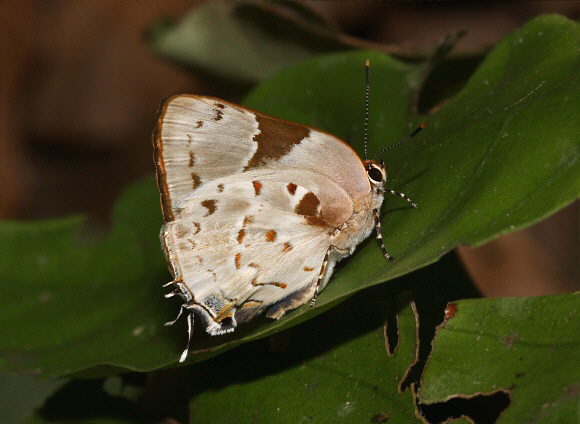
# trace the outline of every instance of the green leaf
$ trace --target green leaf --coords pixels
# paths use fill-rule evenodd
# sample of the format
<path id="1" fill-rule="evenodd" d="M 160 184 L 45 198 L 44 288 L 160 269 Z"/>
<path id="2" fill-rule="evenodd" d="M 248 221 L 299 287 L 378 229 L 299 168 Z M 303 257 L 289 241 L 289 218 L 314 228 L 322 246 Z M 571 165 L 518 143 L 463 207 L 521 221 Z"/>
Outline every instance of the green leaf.
<path id="1" fill-rule="evenodd" d="M 304 416 L 304 410 L 310 416 L 335 418 L 345 422 L 359 422 L 361 417 L 380 424 L 388 416 L 393 421 L 409 422 L 413 420 L 415 407 L 410 391 L 398 392 L 404 376 L 405 387 L 417 382 L 420 372 L 414 369 L 407 371 L 416 354 L 417 329 L 424 349 L 420 349 L 419 357 L 425 357 L 436 326 L 442 319 L 442 311 L 446 303 L 457 296 L 468 297 L 476 295 L 455 254 L 449 254 L 438 262 L 387 285 L 380 285 L 358 293 L 328 313 L 272 337 L 246 344 L 195 366 L 147 374 L 133 373 L 96 380 L 73 380 L 56 392 L 34 416 L 34 423 L 87 422 L 167 422 L 169 418 L 177 422 L 220 422 L 237 414 L 240 419 L 257 414 L 264 423 L 281 414 L 280 408 L 291 417 Z M 409 303 L 409 291 L 420 294 L 415 299 L 421 318 L 419 329 Z M 385 331 L 386 321 L 389 327 L 390 355 L 386 352 Z M 438 287 L 437 293 L 428 294 L 428 288 L 434 285 Z M 305 403 L 303 408 L 288 408 Z M 189 419 L 191 409 L 195 417 Z"/>
<path id="2" fill-rule="evenodd" d="M 387 415 L 392 421 L 413 422 L 415 408 L 411 391 L 399 392 L 399 386 L 416 354 L 417 330 L 428 337 L 442 318 L 442 307 L 463 288 L 465 296 L 473 295 L 473 290 L 455 255 L 447 255 L 443 260 L 398 280 L 395 284 L 379 286 L 360 292 L 328 313 L 267 339 L 258 340 L 192 367 L 147 374 L 133 373 L 96 380 L 73 380 L 55 393 L 34 417 L 36 422 L 166 422 L 168 417 L 177 422 L 226 422 L 237 414 L 237 422 L 245 422 L 247 417 L 255 416 L 258 422 L 273 422 L 272 418 L 282 415 L 289 418 L 312 416 L 318 421 L 339 419 L 344 422 L 383 422 Z M 438 292 L 427 299 L 418 299 L 422 326 L 417 328 L 416 317 L 410 308 L 408 290 L 424 293 L 431 284 L 438 284 Z M 389 325 L 391 354 L 387 354 L 385 338 L 385 318 Z M 425 323 L 433 326 L 427 329 Z"/>
<path id="3" fill-rule="evenodd" d="M 580 334 L 577 323 L 580 306 L 580 293 L 573 294 L 525 298 L 514 298 L 456 301 L 457 313 L 440 327 L 433 342 L 433 351 L 424 372 L 419 397 L 422 403 L 441 402 L 454 397 L 465 397 L 502 390 L 509 393 L 511 404 L 501 415 L 497 423 L 528 422 L 554 423 L 571 422 L 577 417 L 580 385 Z"/>
<path id="4" fill-rule="evenodd" d="M 405 192 L 420 205 L 416 211 L 396 197 L 386 199 L 381 220 L 386 247 L 398 260 L 386 263 L 374 241 L 369 240 L 339 268 L 313 309 L 304 307 L 273 323 L 262 316 L 224 337 L 208 337 L 198 326 L 191 361 L 200 361 L 225 350 L 303 322 L 341 302 L 358 291 L 432 263 L 459 243 L 481 244 L 501 234 L 529 225 L 570 203 L 580 192 L 578 111 L 579 94 L 578 24 L 560 17 L 548 16 L 536 19 L 504 39 L 490 53 L 464 88 L 429 120 L 429 125 L 419 136 L 385 155 L 389 176 L 388 187 Z M 161 222 L 158 194 L 151 179 L 131 187 L 115 207 L 112 232 L 101 240 L 88 242 L 79 218 L 43 222 L 23 223 L 3 222 L 0 229 L 0 369 L 38 372 L 50 375 L 105 375 L 127 369 L 145 371 L 174 365 L 186 340 L 183 322 L 171 330 L 161 326 L 176 315 L 179 303 L 164 300 L 161 285 L 170 279 L 157 237 Z M 318 126 L 351 142 L 362 155 L 364 111 L 364 61 L 369 56 L 372 68 L 370 148 L 371 153 L 407 135 L 424 118 L 414 114 L 413 96 L 421 80 L 422 65 L 409 65 L 375 53 L 361 52 L 327 56 L 300 64 L 259 87 L 246 103 L 276 116 Z"/>
<path id="5" fill-rule="evenodd" d="M 367 292 L 306 325 L 302 325 L 289 332 L 277 335 L 270 342 L 270 352 L 260 352 L 257 357 L 249 356 L 247 347 L 227 354 L 231 366 L 226 366 L 226 358 L 221 357 L 204 367 L 197 367 L 196 381 L 212 381 L 210 388 L 195 396 L 190 403 L 190 422 L 226 423 L 233 422 L 271 423 L 276 422 L 326 422 L 359 423 L 378 422 L 420 422 L 415 416 L 413 394 L 408 390 L 400 395 L 397 384 L 416 355 L 416 319 L 408 305 L 398 316 L 399 343 L 393 356 L 387 355 L 384 334 L 384 317 L 392 306 L 392 293 L 384 286 L 377 290 Z M 236 366 L 237 358 L 243 358 L 244 367 Z"/>
<path id="6" fill-rule="evenodd" d="M 82 230 L 82 219 L 75 218 L 37 222 L 3 222 L 0 226 L 1 241 L 0 250 L 0 352 L 0 368 L 7 370 L 27 370 L 50 375 L 63 375 L 110 363 L 130 369 L 143 369 L 164 358 L 166 364 L 174 360 L 172 340 L 162 324 L 174 314 L 172 305 L 162 299 L 163 291 L 159 284 L 168 279 L 164 258 L 159 249 L 158 231 L 162 220 L 154 182 L 151 178 L 130 188 L 118 203 L 113 213 L 113 229 L 104 240 L 86 241 L 87 232 Z"/>

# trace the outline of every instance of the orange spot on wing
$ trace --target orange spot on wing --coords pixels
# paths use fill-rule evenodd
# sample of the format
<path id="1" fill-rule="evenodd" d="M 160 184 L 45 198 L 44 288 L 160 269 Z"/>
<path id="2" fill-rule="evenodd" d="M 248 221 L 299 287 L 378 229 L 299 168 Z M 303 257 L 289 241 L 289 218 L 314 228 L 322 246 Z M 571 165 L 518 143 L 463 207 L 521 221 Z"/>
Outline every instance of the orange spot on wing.
<path id="1" fill-rule="evenodd" d="M 310 272 L 314 270 L 314 268 L 308 267 L 304 267 L 303 270 L 307 272 Z"/>
<path id="2" fill-rule="evenodd" d="M 240 269 L 241 265 L 241 253 L 236 253 L 235 258 L 235 265 L 236 269 Z"/>
<path id="3" fill-rule="evenodd" d="M 273 242 L 276 240 L 277 236 L 277 234 L 275 230 L 269 230 L 269 231 L 265 233 L 265 238 L 267 242 Z"/>
<path id="4" fill-rule="evenodd" d="M 205 217 L 206 217 L 213 214 L 217 208 L 216 205 L 216 200 L 205 200 L 201 202 L 201 206 L 202 206 L 208 209 L 208 210 L 204 216 Z"/>
<path id="5" fill-rule="evenodd" d="M 245 231 L 246 230 L 242 229 L 240 231 L 239 229 L 237 240 L 240 245 L 243 241 L 245 235 Z"/>
<path id="6" fill-rule="evenodd" d="M 297 187 L 297 185 L 293 183 L 289 183 L 287 186 L 287 189 L 290 194 L 293 195 L 295 194 Z"/>
<path id="7" fill-rule="evenodd" d="M 318 212 L 318 206 L 321 204 L 318 198 L 313 192 L 307 192 L 302 198 L 295 208 L 295 213 L 306 216 L 315 216 Z"/>
<path id="8" fill-rule="evenodd" d="M 193 167 L 195 162 L 195 156 L 193 152 L 191 151 L 189 151 L 189 160 L 188 167 Z"/>
<path id="9" fill-rule="evenodd" d="M 192 172 L 191 174 L 192 182 L 192 189 L 196 189 L 200 184 L 201 186 L 201 179 L 196 173 Z"/>
<path id="10" fill-rule="evenodd" d="M 221 103 L 215 103 L 215 106 L 219 109 L 215 109 L 216 115 L 213 119 L 213 120 L 217 122 L 223 118 L 223 110 L 225 106 Z"/>
<path id="11" fill-rule="evenodd" d="M 258 283 L 256 279 L 254 278 L 251 283 L 255 286 L 260 286 L 271 285 L 284 289 L 288 286 L 287 285 L 286 283 L 278 282 L 272 282 L 262 283 Z"/>
<path id="12" fill-rule="evenodd" d="M 260 195 L 261 190 L 262 186 L 262 184 L 258 181 L 252 181 L 253 186 L 254 188 L 255 194 L 256 196 Z"/>
<path id="13" fill-rule="evenodd" d="M 289 242 L 285 242 L 282 249 L 282 252 L 285 253 L 291 250 L 292 250 L 292 246 Z"/>
<path id="14" fill-rule="evenodd" d="M 307 192 L 302 198 L 295 208 L 296 213 L 305 217 L 309 225 L 326 227 L 327 225 L 324 220 L 320 216 L 319 209 L 320 202 L 317 196 L 311 192 Z"/>

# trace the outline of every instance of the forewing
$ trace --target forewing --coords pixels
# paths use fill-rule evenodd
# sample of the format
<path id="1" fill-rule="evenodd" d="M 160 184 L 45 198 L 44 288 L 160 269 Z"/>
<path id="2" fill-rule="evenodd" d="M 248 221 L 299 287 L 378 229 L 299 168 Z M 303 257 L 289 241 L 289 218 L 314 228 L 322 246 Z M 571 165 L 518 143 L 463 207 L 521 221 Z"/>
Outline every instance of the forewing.
<path id="1" fill-rule="evenodd" d="M 181 95 L 167 98 L 161 106 L 154 138 L 158 183 L 161 193 L 165 219 L 169 221 L 173 219 L 174 204 L 190 192 L 197 189 L 206 182 L 224 176 L 241 172 L 245 163 L 253 156 L 255 148 L 251 140 L 257 129 L 257 123 L 251 113 L 212 98 Z"/>
<path id="2" fill-rule="evenodd" d="M 263 168 L 286 170 L 292 167 L 317 172 L 340 186 L 355 203 L 371 189 L 361 160 L 349 146 L 334 136 L 309 127 L 275 118 L 215 98 L 190 95 L 179 95 L 168 98 L 162 103 L 154 136 L 155 159 L 165 221 L 174 220 L 176 203 L 190 192 L 198 190 L 206 183 L 224 177 Z"/>

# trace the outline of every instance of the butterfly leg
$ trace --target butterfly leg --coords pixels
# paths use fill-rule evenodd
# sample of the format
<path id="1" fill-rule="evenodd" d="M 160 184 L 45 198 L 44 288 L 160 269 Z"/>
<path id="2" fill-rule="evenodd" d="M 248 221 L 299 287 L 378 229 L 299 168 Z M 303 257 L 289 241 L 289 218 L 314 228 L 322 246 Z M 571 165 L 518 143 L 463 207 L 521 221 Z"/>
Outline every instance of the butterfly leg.
<path id="1" fill-rule="evenodd" d="M 385 189 L 385 191 L 391 194 L 402 198 L 412 205 L 414 207 L 412 208 L 417 208 L 417 204 L 415 203 L 408 197 L 403 193 L 395 191 L 391 189 Z"/>
<path id="2" fill-rule="evenodd" d="M 171 326 L 173 325 L 177 322 L 184 312 L 185 309 L 187 309 L 183 306 L 181 306 L 179 310 L 179 312 L 177 316 L 174 320 L 166 322 L 164 325 L 165 326 Z"/>
<path id="3" fill-rule="evenodd" d="M 390 261 L 395 259 L 387 252 L 382 239 L 382 235 L 379 215 L 377 209 L 373 209 L 373 215 L 375 222 L 376 238 L 378 241 L 380 245 L 383 254 L 386 259 Z"/>
<path id="4" fill-rule="evenodd" d="M 194 315 L 193 311 L 188 311 L 187 323 L 188 325 L 188 339 L 187 344 L 185 349 L 180 357 L 179 361 L 180 363 L 184 362 L 186 358 L 189 351 L 192 338 L 194 322 Z M 182 310 L 184 309 L 182 306 Z"/>
<path id="5" fill-rule="evenodd" d="M 167 287 L 171 285 L 175 285 L 176 287 L 174 290 L 164 295 L 166 298 L 170 298 L 176 296 L 182 297 L 182 299 L 187 300 L 187 296 L 184 296 L 183 292 L 178 283 L 171 281 L 163 285 L 163 287 Z M 163 325 L 167 326 L 171 326 L 177 322 L 184 312 L 186 308 L 187 304 L 183 304 L 180 308 L 179 312 L 177 316 L 174 320 L 167 322 Z"/>
<path id="6" fill-rule="evenodd" d="M 316 284 L 313 296 L 310 302 L 310 306 L 311 308 L 315 306 L 316 299 L 320 290 L 320 287 L 322 283 L 325 273 L 326 269 L 328 265 L 329 257 L 330 251 L 331 253 L 332 246 L 330 246 L 327 251 L 324 257 L 318 278 Z"/>
<path id="7" fill-rule="evenodd" d="M 187 344 L 185 349 L 180 357 L 179 362 L 184 362 L 187 356 L 190 346 L 192 338 L 194 321 L 194 312 L 190 310 L 186 307 L 190 304 L 186 303 L 180 307 L 179 312 L 177 316 L 174 320 L 167 322 L 163 325 L 167 326 L 171 326 L 176 323 L 183 314 L 186 313 L 188 314 L 187 318 L 188 330 L 188 339 Z"/>

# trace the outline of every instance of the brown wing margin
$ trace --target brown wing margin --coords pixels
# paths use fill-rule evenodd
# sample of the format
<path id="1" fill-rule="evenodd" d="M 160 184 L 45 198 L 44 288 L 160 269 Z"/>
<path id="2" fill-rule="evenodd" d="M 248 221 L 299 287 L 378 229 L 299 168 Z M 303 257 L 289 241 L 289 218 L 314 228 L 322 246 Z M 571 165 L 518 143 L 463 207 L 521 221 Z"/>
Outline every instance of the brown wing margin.
<path id="1" fill-rule="evenodd" d="M 156 125 L 153 132 L 152 139 L 154 150 L 154 161 L 156 169 L 156 179 L 158 188 L 161 195 L 160 202 L 165 223 L 166 222 L 174 221 L 174 217 L 167 185 L 166 174 L 163 159 L 163 149 L 161 137 L 161 132 L 162 124 L 167 106 L 171 98 L 176 96 L 169 96 L 162 101 L 158 109 Z"/>

